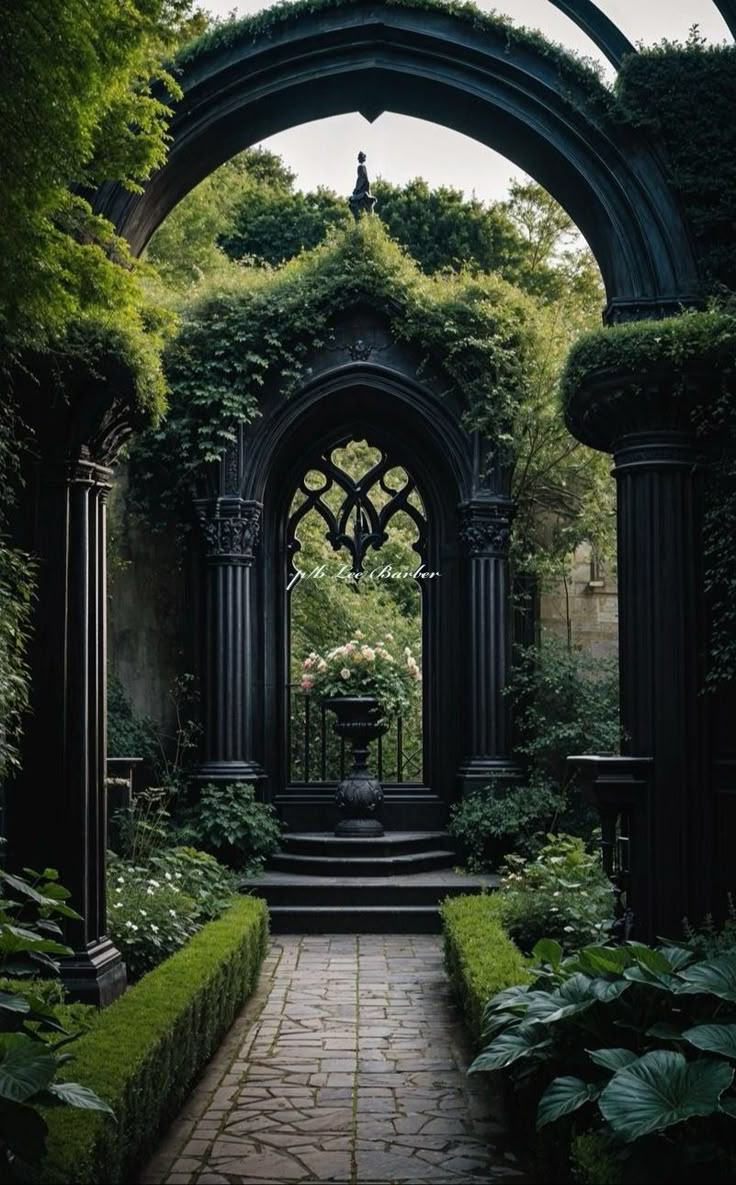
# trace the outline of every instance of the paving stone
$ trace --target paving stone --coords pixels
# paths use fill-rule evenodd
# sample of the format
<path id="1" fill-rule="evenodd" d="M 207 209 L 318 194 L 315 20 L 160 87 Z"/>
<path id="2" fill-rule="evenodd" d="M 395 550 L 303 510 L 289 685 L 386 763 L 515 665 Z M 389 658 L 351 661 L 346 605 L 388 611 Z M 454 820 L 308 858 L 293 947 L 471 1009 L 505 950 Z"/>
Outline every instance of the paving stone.
<path id="1" fill-rule="evenodd" d="M 486 1085 L 465 1075 L 470 1052 L 442 967 L 440 941 L 433 936 L 340 936 L 277 937 L 263 970 L 260 985 L 140 1179 L 143 1185 L 278 1185 L 335 1182 L 346 1184 L 467 1185 L 524 1182 L 523 1172 L 508 1146 L 500 1100 Z"/>

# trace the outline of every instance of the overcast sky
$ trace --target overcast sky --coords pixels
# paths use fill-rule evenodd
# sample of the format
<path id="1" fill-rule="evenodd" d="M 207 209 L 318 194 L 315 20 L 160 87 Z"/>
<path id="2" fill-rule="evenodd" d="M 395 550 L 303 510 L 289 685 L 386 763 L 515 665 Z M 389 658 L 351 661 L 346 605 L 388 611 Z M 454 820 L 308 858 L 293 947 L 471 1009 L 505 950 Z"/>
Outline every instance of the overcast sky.
<path id="1" fill-rule="evenodd" d="M 281 155 L 297 175 L 299 187 L 310 190 L 321 184 L 348 195 L 354 183 L 356 151 L 363 150 L 368 154 L 369 175 L 401 183 L 421 174 L 433 185 L 451 184 L 484 199 L 504 197 L 511 177 L 524 176 L 516 167 L 490 149 L 456 132 L 419 120 L 386 112 L 371 126 L 359 114 L 338 116 L 295 127 L 263 142 Z M 609 15 L 632 41 L 649 43 L 665 38 L 684 39 L 693 25 L 698 23 L 701 33 L 714 43 L 732 38 L 712 0 L 598 0 L 598 6 Z M 548 37 L 605 64 L 610 78 L 610 68 L 591 42 L 548 0 L 479 0 L 480 9 L 505 13 L 520 24 L 541 29 Z M 217 16 L 246 15 L 268 7 L 260 0 L 202 0 L 202 6 Z"/>

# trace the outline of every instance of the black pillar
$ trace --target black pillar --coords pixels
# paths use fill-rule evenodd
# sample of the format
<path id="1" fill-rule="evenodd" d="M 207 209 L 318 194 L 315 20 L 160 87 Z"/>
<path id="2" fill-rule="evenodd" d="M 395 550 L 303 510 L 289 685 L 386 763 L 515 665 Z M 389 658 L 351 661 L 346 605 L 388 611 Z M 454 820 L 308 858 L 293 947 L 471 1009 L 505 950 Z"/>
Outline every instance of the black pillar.
<path id="1" fill-rule="evenodd" d="M 518 769 L 510 757 L 510 715 L 508 699 L 504 694 L 510 666 L 511 636 L 510 586 L 508 556 L 513 502 L 506 497 L 487 495 L 460 506 L 460 540 L 466 551 L 465 580 L 466 637 L 465 730 L 465 757 L 458 774 L 462 794 L 494 784 L 505 783 L 518 776 Z"/>
<path id="2" fill-rule="evenodd" d="M 203 725 L 202 760 L 197 771 L 198 781 L 246 781 L 258 783 L 266 775 L 254 756 L 254 726 L 256 709 L 256 672 L 254 658 L 254 618 L 255 614 L 254 557 L 260 529 L 262 505 L 233 496 L 198 500 L 196 505 L 203 531 L 205 559 L 204 590 L 204 634 L 202 652 L 202 691 Z"/>
<path id="3" fill-rule="evenodd" d="M 74 460 L 43 457 L 29 465 L 23 495 L 26 517 L 21 539 L 37 561 L 37 585 L 32 640 L 28 656 L 32 679 L 31 711 L 25 722 L 21 771 L 7 792 L 8 855 L 13 867 L 56 867 L 82 920 L 66 924 L 65 936 L 75 955 L 61 961 L 62 980 L 76 998 L 105 1005 L 124 989 L 126 977 L 120 954 L 105 935 L 106 769 L 105 723 L 106 705 L 106 535 L 105 502 L 112 471 L 81 456 Z"/>
<path id="4" fill-rule="evenodd" d="M 649 848 L 648 859 L 652 896 L 648 935 L 680 936 L 685 915 L 697 922 L 712 906 L 711 878 L 713 859 L 712 804 L 706 759 L 708 696 L 703 695 L 707 642 L 702 546 L 702 472 L 698 465 L 694 438 L 686 431 L 664 430 L 628 434 L 615 441 L 614 456 L 618 495 L 618 571 L 620 610 L 621 709 L 625 754 L 652 757 Z"/>

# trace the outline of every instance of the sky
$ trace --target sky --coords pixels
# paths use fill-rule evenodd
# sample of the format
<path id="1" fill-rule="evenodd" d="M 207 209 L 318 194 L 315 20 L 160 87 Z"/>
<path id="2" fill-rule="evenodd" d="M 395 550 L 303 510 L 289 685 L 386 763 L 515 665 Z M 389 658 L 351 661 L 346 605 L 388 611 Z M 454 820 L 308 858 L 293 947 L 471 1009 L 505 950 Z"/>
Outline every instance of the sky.
<path id="1" fill-rule="evenodd" d="M 381 176 L 399 185 L 421 175 L 433 186 L 450 185 L 488 201 L 505 197 L 510 179 L 525 177 L 521 170 L 484 145 L 451 130 L 413 118 L 386 112 L 371 125 L 357 113 L 313 122 L 287 130 L 262 142 L 270 149 L 279 153 L 297 176 L 297 187 L 307 190 L 323 185 L 348 196 L 355 181 L 355 159 L 359 149 L 367 153 L 370 178 Z M 597 0 L 599 6 L 633 42 L 653 43 L 662 39 L 685 39 L 692 25 L 698 24 L 701 34 L 714 43 L 732 38 L 712 0 Z M 541 30 L 547 37 L 603 64 L 607 77 L 612 77 L 611 67 L 584 34 L 548 0 L 476 0 L 481 10 L 502 12 L 517 23 Z M 203 8 L 220 17 L 248 15 L 269 6 L 261 0 L 201 0 Z"/>

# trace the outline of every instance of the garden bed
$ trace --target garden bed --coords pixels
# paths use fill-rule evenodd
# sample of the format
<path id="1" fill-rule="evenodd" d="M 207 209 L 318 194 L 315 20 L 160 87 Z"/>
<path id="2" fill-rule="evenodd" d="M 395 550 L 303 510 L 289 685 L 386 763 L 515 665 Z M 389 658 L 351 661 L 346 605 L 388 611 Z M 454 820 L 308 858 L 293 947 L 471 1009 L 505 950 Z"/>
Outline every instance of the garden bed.
<path id="1" fill-rule="evenodd" d="M 164 1125 L 174 1117 L 254 987 L 267 946 L 268 916 L 264 902 L 248 897 L 239 899 L 220 917 L 204 926 L 185 946 L 145 976 L 122 997 L 101 1014 L 95 1026 L 74 1045 L 68 1076 L 93 1089 L 112 1106 L 117 1122 L 99 1112 L 59 1109 L 46 1113 L 49 1130 L 47 1158 L 34 1180 L 49 1185 L 66 1183 L 121 1182 L 133 1180 Z"/>

